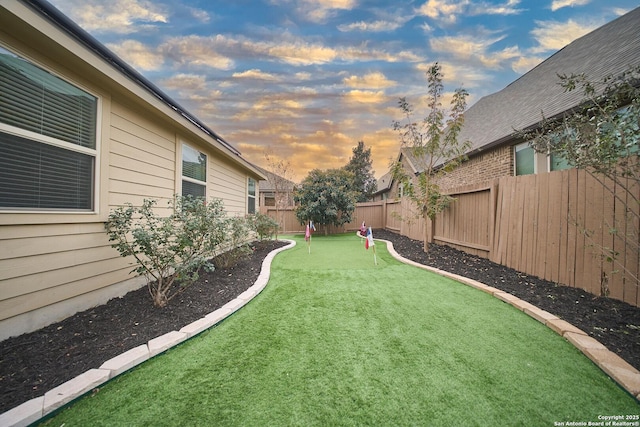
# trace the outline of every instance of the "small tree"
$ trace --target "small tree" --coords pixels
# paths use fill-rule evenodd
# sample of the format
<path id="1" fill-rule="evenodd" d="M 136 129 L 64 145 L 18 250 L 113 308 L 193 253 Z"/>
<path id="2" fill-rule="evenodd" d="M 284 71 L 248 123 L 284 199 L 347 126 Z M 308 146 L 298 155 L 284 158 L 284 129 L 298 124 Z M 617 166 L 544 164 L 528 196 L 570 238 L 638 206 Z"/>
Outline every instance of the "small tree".
<path id="1" fill-rule="evenodd" d="M 149 291 L 156 306 L 163 307 L 173 298 L 198 279 L 198 270 L 202 267 L 211 270 L 215 267 L 207 260 L 226 241 L 225 212 L 221 200 L 215 199 L 206 204 L 200 199 L 177 196 L 171 215 L 164 217 L 159 216 L 154 212 L 155 200 L 144 200 L 142 207 L 134 207 L 130 203 L 111 212 L 105 225 L 106 230 L 113 247 L 124 257 L 133 256 L 137 265 L 131 272 L 145 275 Z"/>
<path id="2" fill-rule="evenodd" d="M 426 231 L 430 220 L 432 220 L 454 200 L 449 196 L 441 192 L 438 182 L 443 176 L 455 168 L 464 160 L 466 152 L 470 149 L 470 142 L 458 140 L 464 119 L 463 115 L 466 105 L 467 91 L 461 88 L 456 89 L 451 102 L 451 108 L 447 120 L 441 103 L 444 87 L 442 82 L 443 78 L 440 65 L 436 62 L 427 72 L 428 84 L 428 115 L 420 122 L 415 122 L 413 108 L 404 97 L 399 99 L 399 107 L 404 117 L 404 121 L 394 121 L 393 127 L 399 134 L 401 146 L 409 152 L 419 171 L 417 177 L 410 176 L 399 161 L 391 165 L 393 178 L 403 187 L 404 193 L 412 202 L 417 209 L 417 213 L 424 221 Z M 424 250 L 428 252 L 428 242 L 425 235 Z"/>
<path id="3" fill-rule="evenodd" d="M 313 220 L 315 224 L 341 226 L 352 221 L 357 195 L 352 189 L 353 175 L 344 169 L 332 169 L 324 171 L 314 168 L 303 181 L 301 187 L 297 189 L 294 195 L 295 202 L 300 204 L 296 210 L 296 216 L 301 223 Z M 329 229 L 325 228 L 325 236 Z"/>
<path id="4" fill-rule="evenodd" d="M 287 160 L 277 159 L 272 155 L 265 153 L 265 158 L 268 165 L 268 180 L 273 185 L 277 222 L 280 226 L 284 226 L 284 213 L 283 209 L 291 205 L 291 194 L 295 186 L 291 180 L 292 170 L 291 163 Z M 278 240 L 278 228 L 275 229 L 275 239 Z"/>
<path id="5" fill-rule="evenodd" d="M 371 148 L 365 148 L 364 141 L 359 141 L 357 146 L 352 149 L 353 155 L 350 159 L 348 164 L 343 168 L 353 174 L 353 189 L 357 194 L 357 202 L 365 202 L 369 200 L 377 188 L 377 183 L 372 171 Z"/>
<path id="6" fill-rule="evenodd" d="M 620 206 L 624 207 L 623 215 L 613 219 L 609 224 L 609 233 L 622 240 L 626 250 L 637 254 L 640 249 L 638 223 L 640 222 L 638 189 L 640 185 L 640 83 L 640 66 L 636 66 L 617 76 L 608 76 L 600 81 L 590 81 L 586 75 L 559 75 L 560 86 L 567 92 L 581 89 L 584 95 L 581 105 L 563 117 L 553 120 L 544 119 L 541 127 L 520 133 L 537 152 L 556 155 L 566 160 L 569 165 L 584 170 L 601 183 L 604 189 L 612 193 Z M 626 266 L 624 260 L 619 259 L 620 249 L 604 247 L 599 242 L 593 242 L 601 252 L 603 259 L 614 264 L 634 279 L 637 286 L 639 279 Z M 584 235 L 589 238 L 590 230 L 583 229 Z M 603 284 L 603 296 L 608 293 Z"/>

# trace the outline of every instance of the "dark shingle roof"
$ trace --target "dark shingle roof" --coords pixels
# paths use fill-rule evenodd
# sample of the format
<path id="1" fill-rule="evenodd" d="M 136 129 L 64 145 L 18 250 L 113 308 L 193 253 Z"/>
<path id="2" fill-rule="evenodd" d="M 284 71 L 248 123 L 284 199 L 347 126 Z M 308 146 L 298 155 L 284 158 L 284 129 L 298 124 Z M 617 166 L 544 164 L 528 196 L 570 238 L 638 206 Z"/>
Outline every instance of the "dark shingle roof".
<path id="1" fill-rule="evenodd" d="M 465 112 L 465 123 L 460 136 L 461 140 L 470 140 L 472 144 L 471 153 L 497 145 L 510 139 L 515 130 L 521 130 L 535 125 L 541 121 L 543 113 L 546 118 L 552 118 L 578 105 L 584 96 L 581 90 L 565 93 L 559 85 L 558 74 L 585 74 L 591 81 L 600 81 L 605 76 L 616 75 L 628 70 L 631 65 L 640 65 L 640 7 L 574 41 L 544 61 L 499 92 L 483 97 Z"/>
<path id="2" fill-rule="evenodd" d="M 256 165 L 253 166 L 268 178 L 265 180 L 260 180 L 259 185 L 260 192 L 271 192 L 275 191 L 275 183 L 277 180 L 282 188 L 279 188 L 279 191 L 293 191 L 296 185 L 294 182 L 284 178 Z"/>

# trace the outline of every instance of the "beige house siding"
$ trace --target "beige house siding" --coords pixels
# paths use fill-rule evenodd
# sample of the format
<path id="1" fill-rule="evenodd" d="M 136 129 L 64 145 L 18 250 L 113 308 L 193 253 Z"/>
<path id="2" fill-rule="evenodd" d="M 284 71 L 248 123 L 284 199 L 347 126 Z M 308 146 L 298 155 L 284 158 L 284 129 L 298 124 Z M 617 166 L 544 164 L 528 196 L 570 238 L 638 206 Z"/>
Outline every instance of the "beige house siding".
<path id="1" fill-rule="evenodd" d="M 113 208 L 128 203 L 140 205 L 145 198 L 159 199 L 158 208 L 166 210 L 167 202 L 181 191 L 181 154 L 183 141 L 208 155 L 207 196 L 222 198 L 229 214 L 245 215 L 247 208 L 247 181 L 250 176 L 257 181 L 265 178 L 241 157 L 222 146 L 191 123 L 94 57 L 71 38 L 18 2 L 0 6 L 0 44 L 64 79 L 99 97 L 98 120 L 98 154 L 96 161 L 95 211 L 78 213 L 34 212 L 0 210 L 0 340 L 34 330 L 144 285 L 144 280 L 131 274 L 132 264 L 111 247 L 104 229 L 104 222 Z M 24 22 L 8 13 L 12 10 L 23 18 Z"/>
<path id="2" fill-rule="evenodd" d="M 171 200 L 176 192 L 175 176 L 176 162 L 176 153 L 175 134 L 157 124 L 150 121 L 121 105 L 114 102 L 111 117 L 111 135 L 109 161 L 109 208 L 120 206 L 126 203 L 130 203 L 140 206 L 145 198 L 161 200 Z M 163 202 L 157 205 L 163 209 L 167 204 Z"/>
<path id="3" fill-rule="evenodd" d="M 231 215 L 245 215 L 247 212 L 247 175 L 241 173 L 228 162 L 224 159 L 212 156 L 211 163 L 210 182 L 214 185 L 208 186 L 208 193 L 210 197 L 219 198 L 224 201 L 225 210 Z"/>

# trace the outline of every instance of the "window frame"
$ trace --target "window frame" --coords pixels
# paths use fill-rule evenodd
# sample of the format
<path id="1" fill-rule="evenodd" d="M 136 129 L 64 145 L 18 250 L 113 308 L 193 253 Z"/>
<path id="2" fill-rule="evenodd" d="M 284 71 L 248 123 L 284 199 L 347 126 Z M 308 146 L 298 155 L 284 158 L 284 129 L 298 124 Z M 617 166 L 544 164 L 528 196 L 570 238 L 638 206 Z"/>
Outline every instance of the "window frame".
<path id="1" fill-rule="evenodd" d="M 513 172 L 514 176 L 523 176 L 535 174 L 537 173 L 537 158 L 535 150 L 530 146 L 528 142 L 521 142 L 513 145 Z M 530 149 L 533 153 L 533 172 L 526 174 L 518 174 L 518 167 L 517 154 L 521 146 L 523 150 Z"/>
<path id="2" fill-rule="evenodd" d="M 189 182 L 193 184 L 200 185 L 204 187 L 204 196 L 202 196 L 205 200 L 207 199 L 208 189 L 208 181 L 207 177 L 208 175 L 209 155 L 197 148 L 193 145 L 186 142 L 182 141 L 181 145 L 180 156 L 180 163 L 179 161 L 180 169 L 180 193 L 184 198 L 184 187 L 183 182 L 185 181 Z M 184 174 L 184 151 L 185 147 L 195 151 L 201 155 L 205 156 L 205 168 L 204 173 L 205 181 L 202 181 L 196 178 L 189 177 Z"/>
<path id="3" fill-rule="evenodd" d="M 95 112 L 95 148 L 89 148 L 35 132 L 12 125 L 0 122 L 0 132 L 29 140 L 38 143 L 74 152 L 92 157 L 93 163 L 90 209 L 56 208 L 10 207 L 0 207 L 0 215 L 21 214 L 29 214 L 39 219 L 30 222 L 41 223 L 56 222 L 55 216 L 60 215 L 86 216 L 99 214 L 101 210 L 101 204 L 102 196 L 100 192 L 102 176 L 103 146 L 102 140 L 103 110 L 103 96 L 80 82 L 74 78 L 56 71 L 55 69 L 21 50 L 0 41 L 0 47 L 54 77 L 95 98 L 96 105 Z M 22 223 L 25 221 L 19 221 L 15 223 Z M 5 223 L 4 219 L 0 223 Z"/>
<path id="4" fill-rule="evenodd" d="M 258 210 L 259 207 L 257 202 L 258 186 L 258 181 L 250 177 L 247 177 L 247 214 L 255 214 Z M 254 194 L 252 195 L 250 191 L 251 189 L 251 180 L 254 183 L 253 188 Z M 253 199 L 253 212 L 251 212 L 250 205 L 250 200 Z"/>

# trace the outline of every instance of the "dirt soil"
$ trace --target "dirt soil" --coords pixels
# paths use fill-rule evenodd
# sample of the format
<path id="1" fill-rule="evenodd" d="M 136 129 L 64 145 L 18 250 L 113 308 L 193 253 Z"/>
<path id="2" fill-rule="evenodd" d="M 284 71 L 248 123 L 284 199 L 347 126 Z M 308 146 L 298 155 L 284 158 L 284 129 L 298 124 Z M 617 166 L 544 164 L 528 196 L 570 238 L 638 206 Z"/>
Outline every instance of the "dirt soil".
<path id="1" fill-rule="evenodd" d="M 0 414 L 28 400 L 32 399 L 90 369 L 99 367 L 103 362 L 168 332 L 179 329 L 211 312 L 232 300 L 254 284 L 260 272 L 262 261 L 269 252 L 286 244 L 281 241 L 252 242 L 253 253 L 234 267 L 202 274 L 199 281 L 191 286 L 162 309 L 154 307 L 146 287 L 140 289 L 36 331 L 0 342 Z M 640 370 L 640 309 L 616 300 L 596 297 L 581 290 L 557 285 L 516 271 L 444 246 L 432 245 L 429 254 L 422 252 L 422 243 L 385 230 L 374 230 L 374 237 L 392 241 L 396 250 L 406 258 L 474 279 L 511 293 L 565 320 L 588 333 Z"/>

